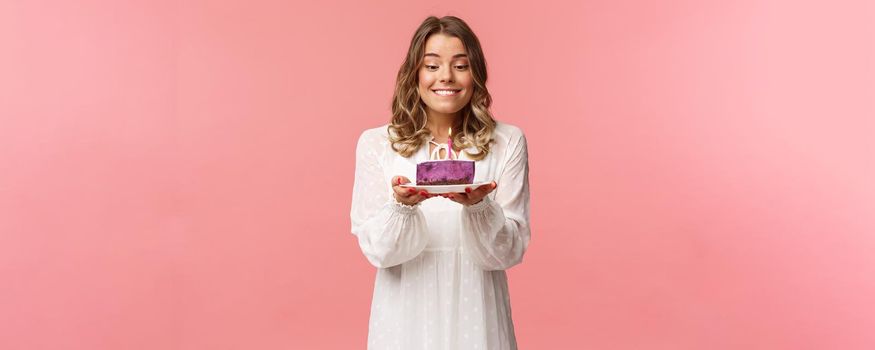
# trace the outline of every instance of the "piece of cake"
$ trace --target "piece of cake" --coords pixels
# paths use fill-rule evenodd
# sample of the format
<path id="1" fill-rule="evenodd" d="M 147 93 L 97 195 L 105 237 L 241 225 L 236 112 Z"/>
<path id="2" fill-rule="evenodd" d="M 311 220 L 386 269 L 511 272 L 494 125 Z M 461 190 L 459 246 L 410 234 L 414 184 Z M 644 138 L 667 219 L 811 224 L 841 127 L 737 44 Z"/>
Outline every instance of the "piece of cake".
<path id="1" fill-rule="evenodd" d="M 421 186 L 428 185 L 444 185 L 467 184 L 473 184 L 475 169 L 474 161 L 464 160 L 439 160 L 427 161 L 417 164 L 416 179 L 416 184 Z"/>

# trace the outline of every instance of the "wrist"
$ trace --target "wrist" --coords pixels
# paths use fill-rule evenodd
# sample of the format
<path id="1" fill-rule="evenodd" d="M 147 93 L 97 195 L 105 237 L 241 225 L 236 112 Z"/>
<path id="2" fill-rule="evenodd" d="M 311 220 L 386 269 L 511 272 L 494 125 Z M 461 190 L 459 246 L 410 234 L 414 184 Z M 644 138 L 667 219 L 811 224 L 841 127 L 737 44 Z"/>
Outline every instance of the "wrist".
<path id="1" fill-rule="evenodd" d="M 395 204 L 400 206 L 409 207 L 411 208 L 419 205 L 419 202 L 411 203 L 406 202 L 402 200 L 398 197 L 397 193 L 393 193 L 393 197 Z"/>
<path id="2" fill-rule="evenodd" d="M 490 201 L 491 201 L 488 196 L 485 196 L 479 201 L 475 203 L 469 204 L 464 206 L 465 209 L 471 212 L 478 212 L 484 210 L 488 207 Z"/>

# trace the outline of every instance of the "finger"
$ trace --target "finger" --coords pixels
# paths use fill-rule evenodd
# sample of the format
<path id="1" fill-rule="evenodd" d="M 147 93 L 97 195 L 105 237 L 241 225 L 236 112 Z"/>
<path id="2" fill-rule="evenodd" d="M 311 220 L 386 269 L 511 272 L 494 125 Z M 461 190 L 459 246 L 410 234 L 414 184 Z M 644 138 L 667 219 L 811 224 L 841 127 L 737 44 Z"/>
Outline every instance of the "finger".
<path id="1" fill-rule="evenodd" d="M 411 181 L 407 178 L 399 175 L 400 176 L 394 176 L 391 181 L 391 182 L 393 186 L 403 184 L 409 183 Z"/>
<path id="2" fill-rule="evenodd" d="M 424 195 L 420 193 L 416 193 L 412 195 L 411 195 L 410 199 L 412 200 L 414 204 L 421 202 L 429 198 Z"/>
<path id="3" fill-rule="evenodd" d="M 485 190 L 487 194 L 491 192 L 497 188 L 497 183 L 494 181 L 491 182 L 491 183 L 483 185 L 482 185 L 477 189 Z"/>
<path id="4" fill-rule="evenodd" d="M 393 186 L 393 189 L 395 193 L 402 197 L 409 197 L 417 193 L 417 190 L 413 188 L 407 187 L 397 186 Z"/>
<path id="5" fill-rule="evenodd" d="M 412 193 L 408 194 L 410 195 L 403 196 L 399 196 L 403 200 L 397 200 L 400 202 L 407 205 L 414 205 L 424 200 L 425 198 L 418 193 L 420 192 L 416 192 Z"/>
<path id="6" fill-rule="evenodd" d="M 416 189 L 412 188 L 408 188 L 407 191 L 408 196 L 412 200 L 420 201 L 425 199 L 430 198 L 431 194 L 430 194 L 425 190 Z"/>
<path id="7" fill-rule="evenodd" d="M 448 195 L 448 198 L 453 201 L 458 203 L 463 204 L 467 203 L 468 199 L 468 195 L 463 193 L 452 193 Z"/>
<path id="8" fill-rule="evenodd" d="M 469 195 L 472 199 L 477 200 L 478 200 L 490 193 L 494 188 L 491 184 L 487 184 L 485 185 L 479 186 L 477 189 L 472 191 Z"/>
<path id="9" fill-rule="evenodd" d="M 415 189 L 400 186 L 401 184 L 405 184 L 409 182 L 407 178 L 403 176 L 394 176 L 391 180 L 392 188 L 394 192 L 400 196 L 407 197 L 411 194 L 415 192 Z"/>
<path id="10" fill-rule="evenodd" d="M 494 189 L 493 184 L 489 183 L 491 184 L 487 184 L 479 186 L 479 187 L 475 190 L 471 192 L 477 195 L 483 196 L 489 193 Z"/>

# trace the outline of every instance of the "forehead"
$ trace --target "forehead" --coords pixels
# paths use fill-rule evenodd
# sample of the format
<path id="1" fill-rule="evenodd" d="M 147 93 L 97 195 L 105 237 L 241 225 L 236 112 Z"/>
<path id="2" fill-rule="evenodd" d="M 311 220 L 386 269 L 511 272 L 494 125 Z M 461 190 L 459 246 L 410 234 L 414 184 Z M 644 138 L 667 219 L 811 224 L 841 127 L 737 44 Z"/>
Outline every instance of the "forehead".
<path id="1" fill-rule="evenodd" d="M 425 53 L 435 53 L 441 56 L 442 59 L 448 59 L 459 54 L 465 54 L 466 52 L 464 45 L 459 38 L 442 34 L 434 34 L 427 39 L 425 46 Z M 427 57 L 434 57 L 432 56 L 424 56 Z"/>

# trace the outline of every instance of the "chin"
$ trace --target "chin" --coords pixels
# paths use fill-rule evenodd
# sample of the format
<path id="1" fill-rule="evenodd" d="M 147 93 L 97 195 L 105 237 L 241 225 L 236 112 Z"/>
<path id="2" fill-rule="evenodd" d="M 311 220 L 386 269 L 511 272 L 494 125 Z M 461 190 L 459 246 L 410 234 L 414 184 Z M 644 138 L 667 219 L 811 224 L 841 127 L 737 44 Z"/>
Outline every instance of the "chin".
<path id="1" fill-rule="evenodd" d="M 458 112 L 462 110 L 462 108 L 451 109 L 441 108 L 433 108 L 434 111 L 444 114 L 453 114 Z"/>

